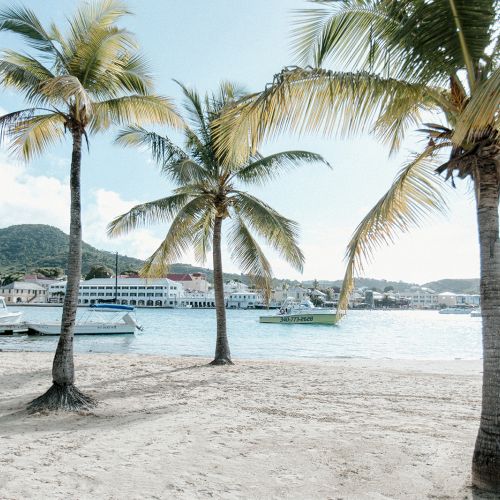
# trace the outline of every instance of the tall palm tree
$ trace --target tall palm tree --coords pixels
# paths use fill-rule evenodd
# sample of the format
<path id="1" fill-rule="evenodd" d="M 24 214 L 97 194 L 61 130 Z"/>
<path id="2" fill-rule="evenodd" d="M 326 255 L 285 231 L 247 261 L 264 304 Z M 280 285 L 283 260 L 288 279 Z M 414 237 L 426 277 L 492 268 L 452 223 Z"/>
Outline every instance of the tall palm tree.
<path id="1" fill-rule="evenodd" d="M 177 187 L 171 196 L 136 206 L 127 213 L 116 218 L 109 226 L 109 235 L 117 236 L 143 225 L 155 222 L 170 222 L 170 227 L 162 244 L 146 262 L 141 274 L 148 276 L 161 276 L 166 272 L 168 265 L 176 261 L 192 245 L 198 262 L 205 262 L 208 252 L 212 251 L 217 328 L 215 356 L 212 365 L 232 364 L 227 335 L 221 251 L 222 223 L 229 218 L 231 222 L 227 237 L 232 259 L 238 264 L 243 272 L 250 274 L 255 284 L 264 290 L 269 291 L 272 275 L 271 266 L 254 235 L 259 236 L 297 270 L 302 270 L 303 255 L 297 244 L 297 224 L 281 215 L 268 205 L 254 196 L 240 189 L 239 185 L 260 185 L 277 176 L 280 172 L 306 162 L 325 162 L 319 155 L 304 151 L 286 151 L 263 157 L 257 153 L 239 163 L 231 162 L 214 147 L 213 124 L 225 107 L 242 95 L 234 84 L 223 83 L 218 94 L 201 98 L 198 93 L 180 84 L 185 98 L 186 124 L 184 128 L 184 148 L 178 147 L 170 139 L 137 127 L 129 127 L 120 134 L 117 140 L 122 145 L 147 146 L 163 172 Z"/>
<path id="2" fill-rule="evenodd" d="M 368 129 L 396 152 L 409 131 L 418 127 L 428 138 L 427 146 L 405 164 L 391 187 L 357 227 L 347 251 L 348 263 L 339 305 L 339 316 L 345 312 L 354 277 L 379 245 L 391 242 L 397 234 L 418 225 L 428 214 L 445 209 L 444 180 L 459 178 L 472 180 L 476 196 L 481 268 L 481 300 L 483 315 L 483 380 L 481 421 L 473 458 L 473 484 L 481 488 L 500 492 L 500 251 L 498 210 L 500 178 L 500 67 L 500 43 L 498 26 L 499 0 L 313 0 L 315 6 L 301 11 L 294 29 L 294 47 L 303 67 L 286 67 L 264 91 L 249 97 L 233 108 L 220 123 L 218 143 L 228 152 L 239 136 L 251 135 L 250 152 L 264 137 L 285 131 L 336 133 L 344 137 Z M 331 63 L 346 70 L 333 71 L 323 67 Z M 431 113 L 436 123 L 422 123 Z M 238 154 L 249 154 L 243 147 Z"/>
<path id="3" fill-rule="evenodd" d="M 71 202 L 70 235 L 66 293 L 63 307 L 61 332 L 52 368 L 53 384 L 49 390 L 30 404 L 29 409 L 77 409 L 91 407 L 95 402 L 74 386 L 73 335 L 81 270 L 81 207 L 80 174 L 83 139 L 88 143 L 89 135 L 106 130 L 113 124 L 139 123 L 144 121 L 176 124 L 180 122 L 169 100 L 152 94 L 152 80 L 144 58 L 137 52 L 135 40 L 131 33 L 115 24 L 129 11 L 119 0 L 104 0 L 83 5 L 68 22 L 68 31 L 64 35 L 54 23 L 45 29 L 33 11 L 20 6 L 0 10 L 0 30 L 17 34 L 35 51 L 34 55 L 5 50 L 0 54 L 0 79 L 4 86 L 19 91 L 30 107 L 0 116 L 0 137 L 9 139 L 12 153 L 26 160 L 42 153 L 49 147 L 61 141 L 67 132 L 71 137 L 72 147 L 70 178 Z"/>

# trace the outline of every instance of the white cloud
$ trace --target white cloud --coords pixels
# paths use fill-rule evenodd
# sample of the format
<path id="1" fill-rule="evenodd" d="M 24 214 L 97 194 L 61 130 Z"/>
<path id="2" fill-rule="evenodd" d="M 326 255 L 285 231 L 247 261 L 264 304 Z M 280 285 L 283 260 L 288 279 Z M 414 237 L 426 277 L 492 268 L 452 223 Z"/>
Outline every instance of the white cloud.
<path id="1" fill-rule="evenodd" d="M 56 178 L 40 175 L 35 175 L 24 165 L 2 160 L 0 164 L 0 224 L 4 227 L 15 224 L 31 223 L 36 224 L 51 224 L 67 232 L 69 227 L 69 189 L 66 183 Z"/>
<path id="2" fill-rule="evenodd" d="M 136 200 L 123 200 L 119 193 L 103 189 L 98 189 L 93 194 L 94 201 L 86 208 L 83 220 L 83 226 L 84 240 L 96 247 L 119 252 L 126 255 L 144 259 L 150 256 L 159 245 L 162 239 L 154 235 L 152 231 L 148 229 L 139 229 L 132 232 L 127 235 L 112 239 L 108 238 L 106 229 L 109 222 L 119 215 L 121 215 L 140 202 Z"/>
<path id="3" fill-rule="evenodd" d="M 70 195 L 68 182 L 57 178 L 43 175 L 35 175 L 24 165 L 5 160 L 0 160 L 0 228 L 18 224 L 49 224 L 69 233 L 69 217 Z M 83 205 L 83 240 L 100 249 L 115 251 L 134 257 L 147 258 L 161 242 L 161 238 L 157 237 L 148 229 L 142 229 L 117 239 L 108 239 L 105 226 L 115 217 L 125 212 L 139 202 L 135 200 L 125 200 L 116 192 L 100 189 L 90 194 L 91 202 Z"/>

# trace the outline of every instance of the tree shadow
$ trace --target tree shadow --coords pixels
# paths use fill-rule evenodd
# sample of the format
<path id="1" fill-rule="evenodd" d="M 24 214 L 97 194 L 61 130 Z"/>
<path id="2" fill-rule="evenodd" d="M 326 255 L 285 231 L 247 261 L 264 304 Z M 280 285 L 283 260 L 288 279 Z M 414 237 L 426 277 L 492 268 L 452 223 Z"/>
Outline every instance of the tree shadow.
<path id="1" fill-rule="evenodd" d="M 91 429 L 97 427 L 105 428 L 126 426 L 136 421 L 149 421 L 168 413 L 172 413 L 189 404 L 189 393 L 214 383 L 216 378 L 192 380 L 188 378 L 170 379 L 168 375 L 202 369 L 211 365 L 205 364 L 199 364 L 190 366 L 141 374 L 126 378 L 107 380 L 90 385 L 78 385 L 79 389 L 98 401 L 98 406 L 95 410 L 78 412 L 43 412 L 31 414 L 26 411 L 27 404 L 39 394 L 34 393 L 19 395 L 1 401 L 0 413 L 0 435 L 9 436 L 27 433 L 39 433 L 72 429 Z M 153 405 L 147 403 L 139 408 L 131 409 L 127 406 L 127 399 L 138 397 L 146 397 L 157 394 L 162 396 L 161 401 L 155 401 Z M 113 404 L 113 413 L 110 413 L 110 400 L 124 400 L 123 406 Z M 146 383 L 133 383 L 140 380 L 146 380 Z M 115 383 L 120 383 L 120 387 L 114 387 Z M 46 370 L 39 372 L 46 374 Z M 179 398 L 181 391 L 183 396 Z M 148 384 L 147 379 L 151 379 Z"/>
<path id="2" fill-rule="evenodd" d="M 498 494 L 494 493 L 485 492 L 480 490 L 477 488 L 472 486 L 470 489 L 471 493 L 471 497 L 469 497 L 473 500 L 497 500 L 500 498 Z"/>

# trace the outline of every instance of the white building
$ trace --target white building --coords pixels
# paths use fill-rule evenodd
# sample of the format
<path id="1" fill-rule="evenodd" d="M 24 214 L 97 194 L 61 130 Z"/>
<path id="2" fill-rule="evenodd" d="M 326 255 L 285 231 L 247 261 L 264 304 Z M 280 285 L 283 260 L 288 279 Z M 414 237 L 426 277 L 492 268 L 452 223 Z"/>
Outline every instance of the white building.
<path id="1" fill-rule="evenodd" d="M 414 287 L 409 291 L 405 292 L 401 295 L 405 298 L 410 299 L 410 307 L 424 309 L 429 309 L 436 308 L 439 304 L 439 295 L 433 290 L 428 288 L 422 287 Z"/>
<path id="2" fill-rule="evenodd" d="M 167 279 L 180 283 L 186 291 L 192 291 L 197 292 L 208 293 L 210 288 L 205 273 L 196 272 L 191 274 L 187 273 L 171 273 L 167 274 Z"/>
<path id="3" fill-rule="evenodd" d="M 261 293 L 255 292 L 238 292 L 227 295 L 226 300 L 226 307 L 232 309 L 248 309 L 255 308 L 256 305 L 262 304 L 263 300 Z"/>
<path id="4" fill-rule="evenodd" d="M 47 290 L 42 285 L 24 281 L 16 281 L 0 287 L 0 294 L 4 296 L 7 303 L 42 303 L 46 302 L 46 298 Z"/>
<path id="5" fill-rule="evenodd" d="M 224 294 L 227 295 L 234 293 L 244 293 L 249 291 L 249 286 L 244 283 L 237 280 L 231 280 L 224 283 Z"/>
<path id="6" fill-rule="evenodd" d="M 449 307 L 458 306 L 474 306 L 476 307 L 480 305 L 480 295 L 476 294 L 458 294 L 450 292 L 443 292 L 438 295 L 438 300 L 439 304 Z"/>
<path id="7" fill-rule="evenodd" d="M 179 306 L 184 293 L 182 285 L 168 279 L 119 278 L 116 289 L 117 303 L 136 306 L 173 307 Z M 80 282 L 78 304 L 87 305 L 115 299 L 115 278 L 96 278 Z M 48 302 L 63 302 L 67 282 L 60 282 L 48 286 Z"/>

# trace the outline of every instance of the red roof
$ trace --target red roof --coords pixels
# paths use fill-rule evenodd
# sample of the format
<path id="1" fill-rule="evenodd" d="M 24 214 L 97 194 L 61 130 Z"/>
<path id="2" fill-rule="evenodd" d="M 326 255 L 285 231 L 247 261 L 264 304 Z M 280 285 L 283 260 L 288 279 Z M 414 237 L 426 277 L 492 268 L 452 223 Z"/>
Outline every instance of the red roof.
<path id="1" fill-rule="evenodd" d="M 186 274 L 176 273 L 169 273 L 168 275 L 167 273 L 167 278 L 174 281 L 192 281 L 192 278 L 190 274 L 184 273 Z"/>

